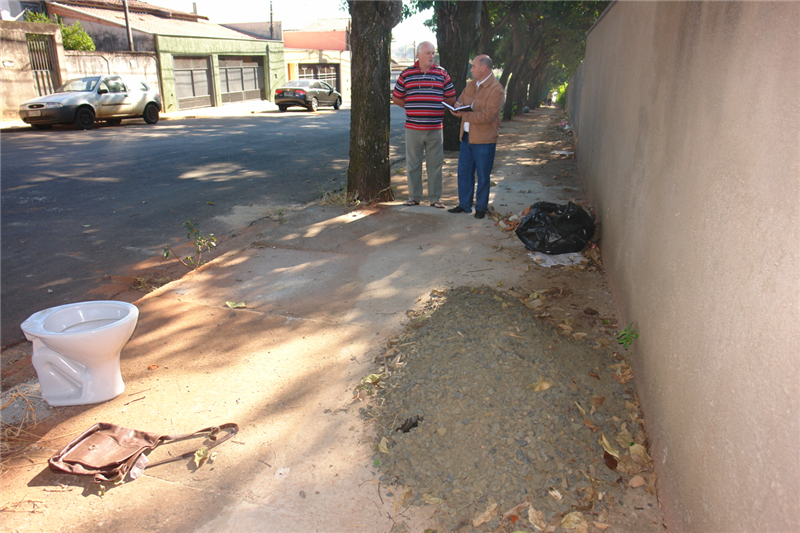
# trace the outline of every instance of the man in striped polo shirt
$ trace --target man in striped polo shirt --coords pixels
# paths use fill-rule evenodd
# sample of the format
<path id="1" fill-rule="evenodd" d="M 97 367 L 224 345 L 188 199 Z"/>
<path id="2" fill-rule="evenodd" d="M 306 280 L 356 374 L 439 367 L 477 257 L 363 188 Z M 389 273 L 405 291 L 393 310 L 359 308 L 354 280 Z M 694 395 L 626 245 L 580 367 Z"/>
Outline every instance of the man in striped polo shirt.
<path id="1" fill-rule="evenodd" d="M 400 74 L 392 94 L 392 102 L 406 110 L 405 137 L 407 175 L 408 179 L 409 198 L 404 205 L 419 205 L 422 198 L 422 167 L 423 151 L 426 156 L 426 166 L 428 181 L 428 199 L 431 206 L 438 208 L 445 207 L 440 201 L 442 187 L 443 141 L 442 135 L 444 111 L 443 101 L 451 105 L 455 103 L 456 91 L 449 75 L 445 70 L 434 64 L 435 47 L 429 42 L 422 42 L 417 48 L 417 61 L 414 66 L 407 68 Z"/>

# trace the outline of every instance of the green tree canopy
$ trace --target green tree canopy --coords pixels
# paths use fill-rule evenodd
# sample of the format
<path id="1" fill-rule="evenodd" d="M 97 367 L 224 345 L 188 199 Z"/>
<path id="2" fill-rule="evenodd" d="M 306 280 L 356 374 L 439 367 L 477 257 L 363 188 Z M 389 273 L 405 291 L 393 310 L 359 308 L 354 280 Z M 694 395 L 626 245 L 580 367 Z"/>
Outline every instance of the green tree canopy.
<path id="1" fill-rule="evenodd" d="M 83 29 L 80 23 L 76 21 L 72 26 L 65 26 L 62 21 L 61 27 L 63 43 L 65 50 L 95 51 L 95 45 L 91 37 Z"/>
<path id="2" fill-rule="evenodd" d="M 96 49 L 93 40 L 83 29 L 80 23 L 76 21 L 73 25 L 66 26 L 60 17 L 58 23 L 61 29 L 63 46 L 65 50 L 93 51 Z M 27 10 L 23 18 L 26 22 L 55 24 L 46 14 Z"/>
<path id="3" fill-rule="evenodd" d="M 479 9 L 477 39 L 471 36 L 473 23 L 457 19 L 453 14 L 461 3 L 450 0 L 410 0 L 410 11 L 421 11 L 434 7 L 438 46 L 442 66 L 457 77 L 461 70 L 460 60 L 451 66 L 446 58 L 460 58 L 466 53 L 470 57 L 484 53 L 492 57 L 495 67 L 502 70 L 501 81 L 507 89 L 507 97 L 503 115 L 506 120 L 521 112 L 524 106 L 536 108 L 547 90 L 560 85 L 571 77 L 584 55 L 586 33 L 610 2 L 606 1 L 545 1 L 541 2 L 510 0 L 463 2 Z"/>

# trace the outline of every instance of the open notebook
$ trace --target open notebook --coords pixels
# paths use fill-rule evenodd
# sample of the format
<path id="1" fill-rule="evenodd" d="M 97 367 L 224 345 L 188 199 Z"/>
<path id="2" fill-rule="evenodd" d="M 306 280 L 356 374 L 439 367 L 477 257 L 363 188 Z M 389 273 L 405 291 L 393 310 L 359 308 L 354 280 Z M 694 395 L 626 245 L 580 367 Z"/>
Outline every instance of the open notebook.
<path id="1" fill-rule="evenodd" d="M 458 112 L 461 111 L 472 111 L 472 109 L 471 105 L 462 106 L 458 107 L 454 107 L 450 105 L 445 102 L 442 102 L 444 106 L 452 111 Z"/>

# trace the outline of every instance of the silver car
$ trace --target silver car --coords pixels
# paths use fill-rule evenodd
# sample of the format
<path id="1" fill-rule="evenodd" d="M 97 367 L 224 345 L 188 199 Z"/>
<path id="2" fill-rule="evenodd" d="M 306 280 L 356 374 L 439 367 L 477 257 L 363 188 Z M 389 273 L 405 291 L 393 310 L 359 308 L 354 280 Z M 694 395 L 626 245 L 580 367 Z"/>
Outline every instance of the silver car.
<path id="1" fill-rule="evenodd" d="M 22 120 L 40 131 L 52 128 L 53 124 L 73 124 L 79 129 L 91 129 L 97 119 L 112 124 L 119 124 L 123 118 L 143 118 L 147 124 L 157 124 L 162 107 L 161 98 L 158 91 L 143 81 L 130 79 L 115 75 L 99 75 L 70 80 L 54 93 L 26 101 L 20 105 L 19 114 Z"/>

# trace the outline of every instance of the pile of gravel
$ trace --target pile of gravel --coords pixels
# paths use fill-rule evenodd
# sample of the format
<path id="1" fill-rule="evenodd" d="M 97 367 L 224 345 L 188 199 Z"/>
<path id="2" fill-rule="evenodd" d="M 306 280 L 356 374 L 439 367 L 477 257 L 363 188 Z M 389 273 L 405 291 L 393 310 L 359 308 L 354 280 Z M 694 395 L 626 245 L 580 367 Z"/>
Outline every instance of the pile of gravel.
<path id="1" fill-rule="evenodd" d="M 632 383 L 621 385 L 615 377 L 608 349 L 600 349 L 591 336 L 573 335 L 570 328 L 547 325 L 514 295 L 485 288 L 460 288 L 434 295 L 427 311 L 411 323 L 403 336 L 390 340 L 390 349 L 382 356 L 389 374 L 381 376 L 376 400 L 363 413 L 379 423 L 374 461 L 381 467 L 381 481 L 390 497 L 402 496 L 402 504 L 438 504 L 438 516 L 444 531 L 462 526 L 458 531 L 495 531 L 504 513 L 526 500 L 550 522 L 578 509 L 587 520 L 602 520 L 622 498 L 630 476 L 609 468 L 600 441 L 602 433 L 615 448 L 622 449 L 614 440 L 625 429 L 640 442 L 645 440 Z M 495 516 L 481 527 L 473 528 L 474 519 L 497 503 Z"/>

